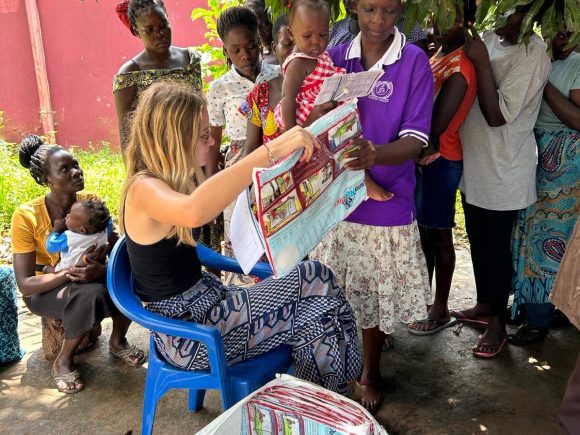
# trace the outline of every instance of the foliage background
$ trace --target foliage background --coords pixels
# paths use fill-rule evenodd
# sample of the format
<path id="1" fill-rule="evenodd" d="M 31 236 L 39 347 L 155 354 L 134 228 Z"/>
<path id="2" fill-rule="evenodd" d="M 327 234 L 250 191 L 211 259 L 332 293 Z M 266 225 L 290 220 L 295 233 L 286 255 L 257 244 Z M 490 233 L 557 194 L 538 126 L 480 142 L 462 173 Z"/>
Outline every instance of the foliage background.
<path id="1" fill-rule="evenodd" d="M 124 166 L 120 153 L 111 150 L 109 144 L 103 143 L 97 148 L 91 147 L 85 150 L 70 148 L 79 162 L 84 171 L 85 183 L 85 189 L 98 194 L 106 203 L 113 215 L 117 217 L 121 191 L 125 176 Z M 35 183 L 28 170 L 21 166 L 18 159 L 17 144 L 8 143 L 0 140 L 0 234 L 8 231 L 10 227 L 11 216 L 15 208 L 24 203 L 46 193 L 48 189 Z"/>
<path id="2" fill-rule="evenodd" d="M 477 18 L 477 28 L 481 30 L 490 29 L 501 25 L 508 13 L 517 6 L 530 4 L 531 8 L 525 19 L 519 41 L 525 44 L 531 31 L 536 30 L 547 40 L 552 39 L 558 31 L 569 30 L 575 32 L 570 44 L 580 43 L 580 8 L 577 0 L 481 0 Z M 103 143 L 96 147 L 91 147 L 87 150 L 72 149 L 85 172 L 86 189 L 97 193 L 106 201 L 114 216 L 117 216 L 120 194 L 124 177 L 124 166 L 120 154 L 113 152 L 108 143 Z M 0 233 L 5 235 L 9 229 L 11 216 L 17 206 L 46 192 L 45 188 L 36 184 L 25 169 L 19 165 L 16 145 L 0 141 Z M 203 20 L 207 28 L 205 35 L 207 42 L 197 48 L 202 55 L 202 70 L 206 91 L 210 82 L 227 72 L 227 63 L 217 34 L 216 21 L 220 14 L 229 7 L 243 4 L 245 0 L 208 0 L 208 8 L 195 8 L 191 15 L 193 20 Z M 407 0 L 405 4 L 408 27 L 416 21 L 426 23 L 434 20 L 443 28 L 450 26 L 455 18 L 455 6 L 463 4 L 462 0 Z M 269 13 L 273 21 L 282 13 L 287 11 L 288 0 L 265 0 Z M 332 19 L 337 20 L 345 17 L 345 10 L 341 0 L 328 0 Z M 455 233 L 461 241 L 465 238 L 463 215 L 460 201 L 458 196 L 456 218 L 458 225 Z M 537 23 L 534 19 L 539 12 L 542 13 Z M 2 127 L 2 114 L 0 110 L 0 130 Z"/>

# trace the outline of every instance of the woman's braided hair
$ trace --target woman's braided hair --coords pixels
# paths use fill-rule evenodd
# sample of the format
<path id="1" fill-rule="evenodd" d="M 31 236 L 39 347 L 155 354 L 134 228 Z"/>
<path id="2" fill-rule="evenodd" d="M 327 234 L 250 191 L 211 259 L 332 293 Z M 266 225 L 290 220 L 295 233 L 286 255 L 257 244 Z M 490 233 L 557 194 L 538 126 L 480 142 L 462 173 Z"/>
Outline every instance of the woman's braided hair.
<path id="1" fill-rule="evenodd" d="M 131 27 L 131 33 L 137 37 L 137 29 L 136 31 L 138 17 L 143 13 L 148 11 L 156 7 L 160 7 L 163 11 L 163 12 L 167 13 L 163 0 L 131 0 L 128 5 L 127 12 L 127 16 L 129 20 Z"/>
<path id="2" fill-rule="evenodd" d="M 262 49 L 258 35 L 258 22 L 256 14 L 248 7 L 236 6 L 227 9 L 221 13 L 217 20 L 217 32 L 222 42 L 225 42 L 225 39 L 230 31 L 234 28 L 239 27 L 245 27 L 254 35 L 259 46 L 259 50 L 261 53 Z M 231 67 L 231 61 L 228 57 L 228 67 Z"/>
<path id="3" fill-rule="evenodd" d="M 45 143 L 43 139 L 36 135 L 27 135 L 21 142 L 19 148 L 19 161 L 21 165 L 29 170 L 32 177 L 39 185 L 46 186 L 49 167 L 49 159 L 55 152 L 65 149 L 57 145 Z"/>
<path id="4" fill-rule="evenodd" d="M 86 209 L 89 215 L 88 223 L 89 227 L 87 230 L 89 234 L 93 234 L 104 231 L 107 227 L 111 218 L 110 212 L 104 202 L 97 200 L 93 199 L 89 199 L 81 202 L 82 206 Z"/>

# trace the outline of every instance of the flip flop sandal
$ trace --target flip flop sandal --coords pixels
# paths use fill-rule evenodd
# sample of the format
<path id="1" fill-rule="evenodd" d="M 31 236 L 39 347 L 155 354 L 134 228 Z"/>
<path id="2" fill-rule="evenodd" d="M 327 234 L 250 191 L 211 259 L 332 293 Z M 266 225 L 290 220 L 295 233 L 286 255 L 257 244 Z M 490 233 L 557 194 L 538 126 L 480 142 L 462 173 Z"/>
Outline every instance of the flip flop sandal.
<path id="1" fill-rule="evenodd" d="M 470 324 L 476 325 L 487 326 L 489 322 L 484 320 L 480 320 L 469 316 L 464 313 L 463 311 L 459 310 L 450 310 L 450 315 L 455 318 L 460 322 Z"/>
<path id="2" fill-rule="evenodd" d="M 408 332 L 414 335 L 420 336 L 433 335 L 447 328 L 456 325 L 458 320 L 456 318 L 452 318 L 446 321 L 439 321 L 427 318 L 414 323 L 419 323 L 424 325 L 435 326 L 433 329 L 421 330 L 414 329 L 408 326 Z"/>
<path id="3" fill-rule="evenodd" d="M 507 341 L 507 336 L 505 336 L 501 342 L 491 343 L 487 343 L 479 341 L 478 344 L 472 349 L 474 357 L 484 358 L 488 358 L 486 359 L 492 358 L 499 354 Z M 494 352 L 487 352 L 476 350 L 482 346 L 497 346 L 497 350 Z"/>
<path id="4" fill-rule="evenodd" d="M 84 389 L 84 384 L 78 370 L 75 370 L 66 374 L 62 374 L 58 375 L 53 373 L 53 379 L 59 392 L 67 394 L 74 394 L 79 392 Z M 58 384 L 62 382 L 66 384 L 72 383 L 76 386 L 81 385 L 83 388 L 73 388 L 75 389 L 61 388 Z"/>
<path id="5" fill-rule="evenodd" d="M 514 334 L 508 334 L 508 342 L 513 345 L 518 346 L 524 346 L 542 340 L 547 336 L 548 332 L 548 327 L 541 328 L 530 326 L 528 322 L 524 322 L 517 330 Z"/>
<path id="6" fill-rule="evenodd" d="M 125 349 L 115 352 L 110 349 L 109 348 L 109 352 L 114 356 L 120 359 L 127 364 L 131 366 L 137 367 L 144 363 L 145 359 L 145 355 L 143 351 L 139 349 L 134 345 L 131 348 Z"/>

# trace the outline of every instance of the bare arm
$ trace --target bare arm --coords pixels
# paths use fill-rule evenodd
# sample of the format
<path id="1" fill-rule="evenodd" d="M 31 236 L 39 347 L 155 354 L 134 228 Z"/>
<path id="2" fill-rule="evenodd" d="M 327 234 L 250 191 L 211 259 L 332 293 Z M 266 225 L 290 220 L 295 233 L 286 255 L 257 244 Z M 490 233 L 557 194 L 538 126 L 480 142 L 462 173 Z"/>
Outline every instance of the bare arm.
<path id="1" fill-rule="evenodd" d="M 377 155 L 375 164 L 384 165 L 397 165 L 403 163 L 408 160 L 417 158 L 425 143 L 413 136 L 405 136 L 394 141 L 384 146 L 377 147 Z"/>
<path id="2" fill-rule="evenodd" d="M 209 148 L 207 159 L 207 162 L 205 166 L 205 173 L 208 178 L 214 175 L 219 172 L 219 164 L 221 161 L 221 153 L 220 153 L 223 130 L 223 126 L 215 127 L 217 126 L 211 126 L 210 131 L 210 135 L 214 141 L 214 145 Z"/>
<path id="3" fill-rule="evenodd" d="M 114 91 L 114 98 L 118 121 L 118 125 L 121 149 L 123 156 L 128 143 L 129 135 L 129 131 L 128 116 L 137 98 L 137 86 L 131 86 Z M 124 64 L 120 69 L 118 73 L 120 74 L 137 71 L 139 70 L 137 64 L 131 60 Z"/>
<path id="4" fill-rule="evenodd" d="M 118 121 L 118 125 L 121 149 L 123 157 L 128 144 L 130 131 L 129 130 L 128 116 L 137 97 L 137 91 L 136 86 L 126 88 L 114 91 L 114 98 Z"/>
<path id="5" fill-rule="evenodd" d="M 269 142 L 267 146 L 262 146 L 240 161 L 209 178 L 189 195 L 178 193 L 171 189 L 167 184 L 160 180 L 152 178 L 146 178 L 135 181 L 130 193 L 133 210 L 159 223 L 187 227 L 200 227 L 215 218 L 226 206 L 232 202 L 243 189 L 250 185 L 253 168 L 270 166 L 268 148 L 277 160 L 300 148 L 304 148 L 302 159 L 309 159 L 318 143 L 314 137 L 300 127 L 295 127 L 283 135 Z"/>
<path id="6" fill-rule="evenodd" d="M 461 73 L 454 73 L 444 82 L 440 92 L 435 102 L 434 107 L 431 128 L 431 137 L 438 137 L 442 135 L 448 127 L 451 121 L 457 112 L 465 96 L 467 89 L 467 83 L 464 77 Z"/>
<path id="7" fill-rule="evenodd" d="M 406 136 L 385 145 L 377 147 L 368 140 L 363 138 L 355 139 L 354 143 L 358 145 L 360 149 L 349 154 L 348 157 L 355 159 L 346 163 L 345 167 L 354 170 L 367 169 L 374 165 L 382 165 L 393 166 L 403 163 L 408 160 L 415 159 L 423 148 L 426 143 L 412 136 Z"/>
<path id="8" fill-rule="evenodd" d="M 263 144 L 263 132 L 262 128 L 257 126 L 249 120 L 247 121 L 246 140 L 244 152 L 244 156 L 248 155 Z M 215 148 L 215 146 L 209 148 Z"/>
<path id="9" fill-rule="evenodd" d="M 289 63 L 285 72 L 282 88 L 282 97 L 281 102 L 282 116 L 285 130 L 289 130 L 296 125 L 296 119 L 297 99 L 298 93 L 303 84 L 304 80 L 309 74 L 309 69 L 312 65 L 313 60 L 300 58 L 296 58 Z"/>
<path id="10" fill-rule="evenodd" d="M 470 26 L 467 31 L 466 43 L 464 47 L 464 51 L 468 57 L 472 60 L 475 66 L 477 81 L 479 105 L 483 115 L 490 127 L 498 127 L 506 124 L 506 121 L 501 111 L 499 101 L 499 96 L 492 70 L 488 51 L 480 36 L 474 28 Z"/>
<path id="11" fill-rule="evenodd" d="M 30 253 L 13 254 L 13 264 L 16 281 L 19 289 L 23 296 L 30 296 L 36 294 L 42 294 L 70 281 L 66 276 L 67 270 L 56 273 L 52 273 L 40 275 L 35 275 L 36 261 L 36 256 L 35 252 L 28 252 Z"/>
<path id="12" fill-rule="evenodd" d="M 570 92 L 570 97 L 566 98 L 555 86 L 548 82 L 545 87 L 544 92 L 544 99 L 560 120 L 569 127 L 580 132 L 580 89 L 572 89 Z"/>
<path id="13" fill-rule="evenodd" d="M 306 119 L 302 126 L 305 127 L 309 126 L 321 117 L 338 106 L 338 101 L 329 101 L 319 105 L 314 106 L 312 110 Z"/>

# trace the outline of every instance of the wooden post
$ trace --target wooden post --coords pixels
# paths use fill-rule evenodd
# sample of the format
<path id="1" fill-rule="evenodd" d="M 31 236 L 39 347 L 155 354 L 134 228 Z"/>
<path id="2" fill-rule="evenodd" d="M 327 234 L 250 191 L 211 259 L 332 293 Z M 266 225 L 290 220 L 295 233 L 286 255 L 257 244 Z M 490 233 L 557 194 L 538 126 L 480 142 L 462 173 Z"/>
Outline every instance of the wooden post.
<path id="1" fill-rule="evenodd" d="M 50 93 L 42 35 L 38 8 L 36 0 L 25 0 L 27 18 L 31 43 L 37 83 L 40 107 L 40 116 L 43 126 L 43 132 L 49 142 L 55 143 L 56 139 L 56 134 L 54 122 L 54 116 L 51 102 Z"/>

